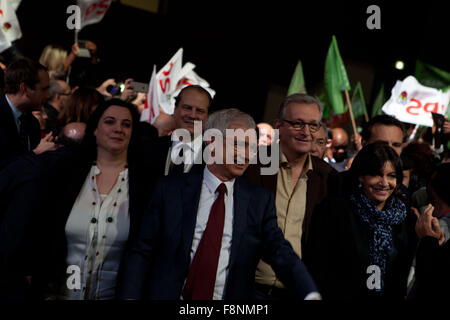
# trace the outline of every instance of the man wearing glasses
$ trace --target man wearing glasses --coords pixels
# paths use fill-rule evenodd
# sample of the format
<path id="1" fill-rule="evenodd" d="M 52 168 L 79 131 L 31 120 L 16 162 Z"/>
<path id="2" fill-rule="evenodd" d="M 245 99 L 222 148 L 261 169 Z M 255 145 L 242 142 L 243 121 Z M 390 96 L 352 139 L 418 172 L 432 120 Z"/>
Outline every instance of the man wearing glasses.
<path id="1" fill-rule="evenodd" d="M 310 154 L 320 159 L 324 159 L 326 155 L 328 149 L 331 145 L 331 138 L 328 137 L 331 136 L 331 131 L 329 134 L 329 130 L 324 123 L 321 123 L 321 126 L 319 130 L 314 136 L 313 146 Z"/>
<path id="2" fill-rule="evenodd" d="M 280 161 L 277 175 L 248 175 L 249 179 L 255 183 L 263 186 L 273 192 L 276 201 L 277 221 L 285 236 L 299 257 L 305 256 L 307 251 L 308 229 L 309 223 L 315 206 L 323 199 L 327 193 L 328 176 L 336 171 L 323 161 L 310 155 L 315 135 L 321 127 L 322 106 L 317 98 L 304 94 L 294 94 L 285 98 L 281 105 L 278 116 L 275 122 L 274 128 L 279 130 Z M 256 273 L 256 294 L 258 299 L 267 299 L 274 300 L 291 298 L 291 296 L 269 265 L 260 260 Z"/>
<path id="3" fill-rule="evenodd" d="M 50 85 L 49 89 L 50 93 L 50 98 L 44 107 L 47 116 L 46 125 L 46 132 L 52 131 L 56 129 L 56 123 L 59 113 L 66 107 L 71 94 L 71 89 L 67 82 L 60 80 L 50 80 Z"/>

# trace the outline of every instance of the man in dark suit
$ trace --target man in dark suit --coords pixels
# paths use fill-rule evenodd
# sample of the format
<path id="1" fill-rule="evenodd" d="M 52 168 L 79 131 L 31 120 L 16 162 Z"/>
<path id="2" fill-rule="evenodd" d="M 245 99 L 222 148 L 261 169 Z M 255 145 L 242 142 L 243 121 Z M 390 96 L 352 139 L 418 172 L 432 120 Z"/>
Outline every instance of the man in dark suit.
<path id="1" fill-rule="evenodd" d="M 181 142 L 175 132 L 170 136 L 161 137 L 155 140 L 148 149 L 161 160 L 157 162 L 157 168 L 154 169 L 161 175 L 168 175 L 191 172 L 201 172 L 203 168 L 202 157 L 203 143 L 201 133 L 203 132 L 205 124 L 208 118 L 208 110 L 213 99 L 207 90 L 198 85 L 192 85 L 182 89 L 179 94 L 175 99 L 175 107 L 173 115 L 176 124 L 175 129 L 182 129 L 187 130 L 190 137 L 190 142 L 186 144 Z M 174 164 L 170 157 L 172 153 L 177 156 L 183 159 L 183 163 L 179 164 Z M 200 130 L 194 131 L 194 121 L 200 121 L 201 125 Z M 179 153 L 183 150 L 183 154 Z"/>
<path id="2" fill-rule="evenodd" d="M 51 136 L 43 139 L 41 144 L 40 126 L 37 119 L 32 115 L 32 111 L 40 110 L 42 106 L 49 97 L 49 77 L 46 68 L 39 64 L 28 59 L 21 59 L 11 64 L 5 71 L 5 95 L 0 98 L 0 169 L 6 165 L 13 157 L 19 155 L 32 151 L 36 154 L 41 153 L 54 147 L 53 141 Z"/>
<path id="3" fill-rule="evenodd" d="M 329 175 L 337 172 L 322 160 L 310 155 L 314 141 L 314 135 L 318 133 L 321 125 L 322 108 L 319 100 L 305 94 L 294 94 L 285 98 L 281 105 L 274 127 L 279 130 L 279 143 L 273 142 L 270 151 L 279 157 L 276 174 L 264 175 L 259 174 L 259 165 L 253 166 L 246 172 L 246 177 L 251 181 L 271 191 L 275 198 L 278 223 L 284 235 L 299 256 L 307 263 L 307 245 L 309 234 L 309 226 L 314 207 L 327 195 Z M 284 288 L 287 284 L 281 279 L 277 278 L 273 269 L 265 262 L 261 260 L 256 272 L 256 283 L 258 298 L 263 299 L 283 299 L 289 296 L 289 292 Z"/>
<path id="4" fill-rule="evenodd" d="M 157 186 L 150 205 L 143 218 L 140 232 L 128 250 L 120 284 L 119 299 L 135 299 L 194 300 L 249 299 L 254 298 L 254 279 L 256 267 L 261 258 L 272 265 L 278 277 L 287 284 L 293 298 L 302 299 L 320 298 L 313 281 L 302 262 L 285 238 L 277 225 L 274 200 L 270 192 L 250 184 L 240 177 L 248 167 L 250 156 L 248 138 L 227 137 L 221 140 L 216 136 L 208 142 L 209 158 L 203 172 L 164 177 Z M 227 109 L 211 114 L 205 129 L 217 129 L 225 136 L 226 129 L 253 129 L 257 126 L 250 116 L 236 109 Z M 227 163 L 227 154 L 232 155 L 233 163 Z"/>

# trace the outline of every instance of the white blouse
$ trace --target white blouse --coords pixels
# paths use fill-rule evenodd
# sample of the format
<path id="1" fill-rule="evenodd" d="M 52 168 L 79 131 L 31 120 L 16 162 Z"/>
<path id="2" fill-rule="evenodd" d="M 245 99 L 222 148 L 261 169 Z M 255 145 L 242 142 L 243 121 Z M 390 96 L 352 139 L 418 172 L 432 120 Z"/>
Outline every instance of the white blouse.
<path id="1" fill-rule="evenodd" d="M 93 165 L 73 206 L 65 228 L 68 253 L 66 260 L 67 266 L 74 265 L 80 268 L 80 289 L 69 289 L 67 285 L 63 282 L 63 299 L 71 300 L 96 299 L 111 299 L 115 298 L 116 280 L 120 264 L 128 237 L 130 225 L 128 187 L 128 169 L 124 169 L 119 175 L 116 183 L 108 195 L 99 195 L 95 177 L 101 172 L 97 166 Z M 72 274 L 67 274 L 68 278 Z"/>

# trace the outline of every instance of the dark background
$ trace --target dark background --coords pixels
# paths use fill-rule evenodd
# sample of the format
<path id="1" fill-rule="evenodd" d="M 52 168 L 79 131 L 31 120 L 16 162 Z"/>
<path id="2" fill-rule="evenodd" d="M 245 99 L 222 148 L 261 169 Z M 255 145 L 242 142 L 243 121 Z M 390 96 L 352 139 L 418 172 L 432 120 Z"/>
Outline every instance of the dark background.
<path id="1" fill-rule="evenodd" d="M 420 59 L 444 70 L 450 70 L 447 48 L 448 38 L 448 12 L 444 2 L 418 1 L 309 1 L 184 1 L 160 0 L 158 13 L 152 13 L 124 5 L 115 0 L 100 23 L 87 26 L 80 31 L 79 38 L 91 40 L 97 44 L 104 78 L 113 77 L 119 81 L 132 76 L 136 81 L 149 82 L 153 63 L 160 69 L 180 47 L 184 47 L 183 62 L 193 62 L 196 66 L 195 71 L 208 82 L 217 93 L 213 104 L 214 108 L 235 107 L 251 112 L 257 122 L 262 120 L 270 85 L 275 85 L 287 88 L 298 60 L 302 60 L 306 85 L 308 93 L 318 94 L 322 85 L 325 58 L 333 33 L 337 38 L 341 55 L 345 63 L 349 61 L 369 65 L 373 73 L 372 88 L 364 88 L 369 109 L 382 82 L 388 95 L 394 83 L 413 73 L 416 59 Z M 69 50 L 74 40 L 74 32 L 67 29 L 66 21 L 69 16 L 66 12 L 67 7 L 76 2 L 63 0 L 47 1 L 23 0 L 17 12 L 23 35 L 16 45 L 24 55 L 37 59 L 45 45 L 56 42 Z M 367 6 L 375 4 L 381 7 L 381 30 L 369 30 L 366 26 Z M 405 71 L 394 70 L 394 62 L 399 59 L 405 61 Z M 349 73 L 352 85 L 356 84 L 354 77 Z"/>

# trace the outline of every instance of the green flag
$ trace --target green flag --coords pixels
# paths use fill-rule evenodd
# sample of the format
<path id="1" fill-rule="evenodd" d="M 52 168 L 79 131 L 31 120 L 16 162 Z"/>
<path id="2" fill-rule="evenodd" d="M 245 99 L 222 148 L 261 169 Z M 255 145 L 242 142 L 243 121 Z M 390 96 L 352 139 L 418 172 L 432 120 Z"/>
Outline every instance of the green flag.
<path id="1" fill-rule="evenodd" d="M 417 59 L 415 69 L 415 76 L 420 83 L 425 86 L 440 89 L 447 91 L 450 87 L 450 72 L 445 71 L 431 65 L 423 62 Z"/>
<path id="2" fill-rule="evenodd" d="M 336 38 L 333 36 L 326 58 L 325 65 L 325 77 L 324 82 L 325 86 L 326 98 L 335 115 L 336 114 L 341 114 L 346 112 L 345 106 L 343 102 L 343 98 L 342 91 L 346 90 L 350 90 L 350 86 L 347 74 L 341 57 L 340 56 Z"/>
<path id="3" fill-rule="evenodd" d="M 323 110 L 322 119 L 326 119 L 330 117 L 331 116 L 331 112 L 329 104 L 326 99 L 325 93 L 322 91 L 318 97 L 319 101 L 321 102 L 323 106 Z"/>
<path id="4" fill-rule="evenodd" d="M 287 95 L 289 95 L 297 93 L 306 93 L 305 83 L 304 78 L 302 65 L 301 60 L 299 60 L 296 67 L 293 75 L 291 80 Z"/>
<path id="5" fill-rule="evenodd" d="M 361 116 L 363 116 L 368 113 L 367 112 L 361 84 L 359 81 L 356 86 L 354 88 L 351 100 L 353 115 L 354 113 L 354 118 L 356 119 Z"/>
<path id="6" fill-rule="evenodd" d="M 371 116 L 372 118 L 376 116 L 377 115 L 382 114 L 382 108 L 385 102 L 386 102 L 384 90 L 384 82 L 381 86 L 380 90 L 377 95 L 372 108 L 372 112 Z"/>

